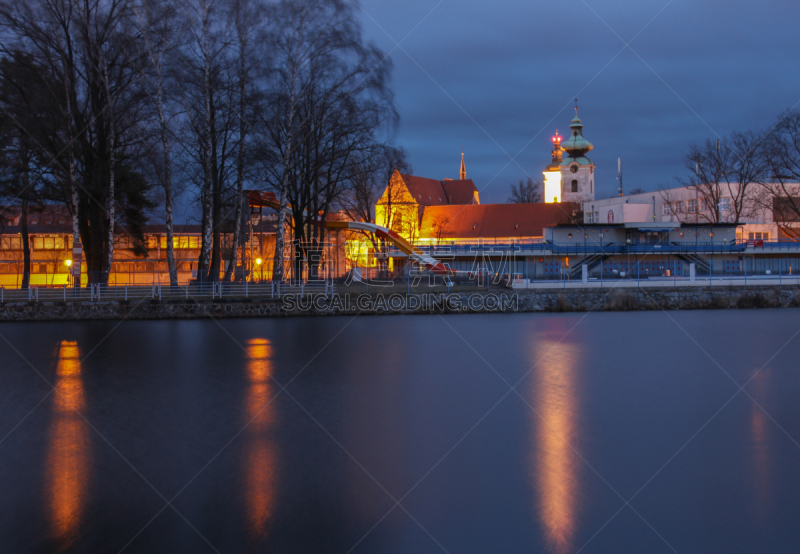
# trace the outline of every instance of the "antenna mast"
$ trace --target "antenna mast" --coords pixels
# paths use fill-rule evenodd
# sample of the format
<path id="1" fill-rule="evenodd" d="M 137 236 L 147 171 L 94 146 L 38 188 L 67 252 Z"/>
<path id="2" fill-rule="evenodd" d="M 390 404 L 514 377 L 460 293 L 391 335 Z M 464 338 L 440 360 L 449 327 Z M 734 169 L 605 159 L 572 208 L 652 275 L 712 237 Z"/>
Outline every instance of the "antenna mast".
<path id="1" fill-rule="evenodd" d="M 618 194 L 620 197 L 624 196 L 623 186 L 622 175 L 621 162 L 621 158 L 618 158 L 618 176 L 617 178 L 619 182 L 618 190 Z"/>

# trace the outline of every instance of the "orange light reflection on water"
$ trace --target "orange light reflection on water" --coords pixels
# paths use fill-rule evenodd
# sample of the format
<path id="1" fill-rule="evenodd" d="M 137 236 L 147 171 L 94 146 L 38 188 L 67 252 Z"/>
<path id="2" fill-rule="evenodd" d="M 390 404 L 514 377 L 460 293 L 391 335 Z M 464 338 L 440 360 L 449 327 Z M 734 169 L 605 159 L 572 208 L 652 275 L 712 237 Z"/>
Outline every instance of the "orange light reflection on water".
<path id="1" fill-rule="evenodd" d="M 247 519 L 252 533 L 257 536 L 265 535 L 268 520 L 274 511 L 277 468 L 275 447 L 269 436 L 274 417 L 274 410 L 271 404 L 273 394 L 270 380 L 272 372 L 271 357 L 271 345 L 267 339 L 250 339 L 246 346 L 249 357 L 247 371 L 249 383 L 246 395 L 246 417 L 250 423 L 246 431 L 245 462 L 245 487 Z"/>
<path id="2" fill-rule="evenodd" d="M 772 424 L 765 413 L 755 402 L 751 402 L 751 429 L 753 460 L 753 469 L 755 505 L 757 515 L 761 521 L 767 521 L 769 516 L 771 459 L 770 454 L 770 439 L 769 428 Z M 762 405 L 767 395 L 767 386 L 770 379 L 769 368 L 762 370 L 753 380 L 751 386 L 753 398 Z"/>
<path id="3" fill-rule="evenodd" d="M 543 342 L 540 351 L 547 353 L 537 367 L 532 380 L 534 405 L 538 414 L 536 421 L 536 453 L 533 471 L 538 495 L 538 506 L 541 523 L 548 543 L 553 552 L 561 553 L 571 551 L 576 527 L 578 476 L 578 460 L 572 448 L 577 438 L 578 402 L 576 396 L 576 365 L 579 357 L 576 346 L 562 343 Z"/>
<path id="4" fill-rule="evenodd" d="M 85 509 L 91 460 L 89 429 L 76 410 L 81 411 L 85 410 L 85 399 L 81 372 L 80 353 L 77 343 L 73 341 L 62 341 L 59 348 L 54 396 L 53 419 L 51 423 L 46 464 L 46 496 L 52 534 L 61 548 L 66 548 L 73 542 L 79 531 Z"/>

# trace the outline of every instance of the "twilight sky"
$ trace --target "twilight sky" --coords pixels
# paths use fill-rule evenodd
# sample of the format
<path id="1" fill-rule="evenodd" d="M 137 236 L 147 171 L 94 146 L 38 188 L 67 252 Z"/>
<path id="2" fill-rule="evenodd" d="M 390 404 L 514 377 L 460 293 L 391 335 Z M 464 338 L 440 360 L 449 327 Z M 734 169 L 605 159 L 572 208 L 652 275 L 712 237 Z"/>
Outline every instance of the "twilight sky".
<path id="1" fill-rule="evenodd" d="M 391 54 L 394 65 L 393 86 L 401 119 L 395 142 L 407 149 L 415 174 L 433 178 L 457 178 L 461 149 L 465 151 L 468 176 L 476 182 L 483 203 L 505 202 L 511 184 L 529 175 L 538 180 L 550 157 L 554 130 L 567 135 L 576 95 L 586 138 L 596 147 L 588 154 L 597 166 L 596 187 L 598 199 L 616 194 L 616 157 L 622 157 L 625 188 L 657 189 L 660 184 L 673 185 L 675 176 L 685 174 L 681 160 L 690 142 L 723 137 L 734 130 L 769 128 L 783 110 L 800 105 L 800 40 L 797 32 L 800 4 L 794 0 L 735 1 L 707 0 L 576 0 L 552 1 L 530 0 L 361 0 L 364 36 Z"/>

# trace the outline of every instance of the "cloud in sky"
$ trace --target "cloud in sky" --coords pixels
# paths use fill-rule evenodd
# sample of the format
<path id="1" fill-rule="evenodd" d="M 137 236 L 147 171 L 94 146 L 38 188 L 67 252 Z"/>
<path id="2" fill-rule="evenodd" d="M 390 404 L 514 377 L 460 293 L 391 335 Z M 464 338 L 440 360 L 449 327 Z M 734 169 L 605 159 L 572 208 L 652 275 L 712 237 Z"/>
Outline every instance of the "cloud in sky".
<path id="1" fill-rule="evenodd" d="M 538 180 L 549 159 L 550 139 L 556 129 L 566 134 L 572 114 L 572 99 L 577 95 L 586 138 L 596 146 L 590 156 L 597 166 L 597 197 L 606 197 L 616 193 L 616 157 L 623 158 L 626 188 L 642 187 L 648 190 L 674 183 L 673 177 L 684 173 L 682 157 L 690 143 L 727 135 L 734 130 L 769 128 L 781 112 L 800 102 L 800 50 L 797 46 L 796 22 L 800 13 L 800 3 L 786 1 L 738 2 L 672 0 L 603 2 L 597 0 L 552 2 L 508 0 L 407 0 L 400 2 L 361 0 L 364 35 L 388 52 L 407 34 L 411 33 L 391 55 L 395 67 L 393 82 L 401 123 L 394 141 L 407 149 L 416 174 L 437 178 L 457 177 L 461 148 L 466 154 L 468 174 L 481 190 L 482 201 L 499 202 L 507 199 L 509 184 L 529 175 Z"/>

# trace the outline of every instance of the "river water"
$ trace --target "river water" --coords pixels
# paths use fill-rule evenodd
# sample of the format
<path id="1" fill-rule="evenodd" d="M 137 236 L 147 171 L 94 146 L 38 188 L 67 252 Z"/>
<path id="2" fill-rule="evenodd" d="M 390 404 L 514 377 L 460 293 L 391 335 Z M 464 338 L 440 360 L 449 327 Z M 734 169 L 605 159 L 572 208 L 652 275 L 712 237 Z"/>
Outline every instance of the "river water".
<path id="1" fill-rule="evenodd" d="M 782 310 L 427 316 L 329 317 L 286 319 L 1 324 L 0 335 L 0 552 L 312 552 L 415 553 L 436 552 L 669 553 L 797 552 L 800 541 L 800 375 L 800 310 Z"/>

